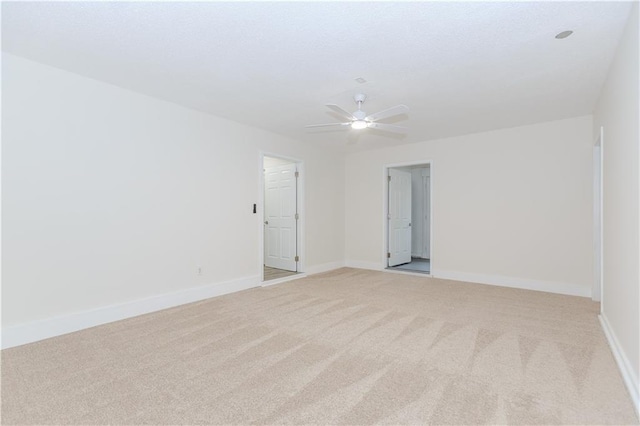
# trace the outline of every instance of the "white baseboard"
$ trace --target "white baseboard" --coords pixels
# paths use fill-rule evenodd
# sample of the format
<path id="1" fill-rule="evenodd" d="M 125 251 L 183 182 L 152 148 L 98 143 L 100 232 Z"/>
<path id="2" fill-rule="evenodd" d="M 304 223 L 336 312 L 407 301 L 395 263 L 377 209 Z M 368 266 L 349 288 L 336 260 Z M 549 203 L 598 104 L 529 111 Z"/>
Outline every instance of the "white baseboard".
<path id="1" fill-rule="evenodd" d="M 364 261 L 350 260 L 349 260 L 345 262 L 345 266 L 354 268 L 372 270 L 376 270 L 380 271 L 385 270 L 383 266 L 377 263 Z"/>
<path id="2" fill-rule="evenodd" d="M 591 287 L 582 286 L 574 284 L 558 282 L 534 280 L 493 275 L 489 275 L 443 270 L 435 269 L 431 271 L 433 277 L 437 278 L 477 283 L 506 287 L 516 288 L 539 291 L 568 295 L 586 297 L 591 297 Z"/>
<path id="3" fill-rule="evenodd" d="M 639 378 L 636 377 L 629 360 L 619 343 L 619 342 L 605 315 L 600 313 L 599 318 L 603 330 L 615 359 L 625 384 L 630 394 L 637 415 L 640 416 L 640 403 L 639 382 Z"/>
<path id="4" fill-rule="evenodd" d="M 335 262 L 331 262 L 327 263 L 308 267 L 306 272 L 308 276 L 309 275 L 321 273 L 326 272 L 333 270 L 338 269 L 345 266 L 345 263 L 341 261 L 337 261 Z"/>
<path id="5" fill-rule="evenodd" d="M 95 309 L 28 323 L 11 326 L 2 328 L 0 342 L 2 349 L 13 347 L 57 336 L 108 323 L 152 312 L 243 290 L 260 286 L 260 276 L 251 276 L 244 278 L 202 286 L 159 295 L 143 299 L 103 307 Z"/>

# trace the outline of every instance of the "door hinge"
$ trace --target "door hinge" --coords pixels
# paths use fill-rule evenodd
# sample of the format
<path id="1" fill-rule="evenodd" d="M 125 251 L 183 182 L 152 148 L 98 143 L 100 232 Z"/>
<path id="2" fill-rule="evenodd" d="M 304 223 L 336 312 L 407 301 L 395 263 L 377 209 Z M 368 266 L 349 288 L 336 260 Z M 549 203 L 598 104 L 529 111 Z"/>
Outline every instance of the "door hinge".
<path id="1" fill-rule="evenodd" d="M 294 259 L 296 263 L 297 262 L 299 261 L 299 256 L 296 255 Z"/>
<path id="2" fill-rule="evenodd" d="M 389 183 L 391 181 L 391 177 L 389 174 L 388 179 Z"/>
<path id="3" fill-rule="evenodd" d="M 387 258 L 390 258 L 391 257 L 391 253 L 389 251 L 387 254 Z"/>
<path id="4" fill-rule="evenodd" d="M 298 178 L 299 177 L 299 173 L 297 170 L 295 173 L 295 178 Z"/>
<path id="5" fill-rule="evenodd" d="M 299 215 L 297 212 L 295 215 L 295 220 L 299 220 Z"/>

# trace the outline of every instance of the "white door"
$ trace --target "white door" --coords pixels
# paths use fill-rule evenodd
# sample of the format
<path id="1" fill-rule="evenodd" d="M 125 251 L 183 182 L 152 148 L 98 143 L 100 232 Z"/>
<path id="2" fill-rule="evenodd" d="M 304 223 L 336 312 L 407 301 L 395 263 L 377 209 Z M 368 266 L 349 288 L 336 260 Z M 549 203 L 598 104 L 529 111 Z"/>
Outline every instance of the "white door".
<path id="1" fill-rule="evenodd" d="M 388 218 L 389 222 L 389 251 L 388 266 L 394 266 L 411 262 L 411 173 L 392 169 L 389 169 L 389 214 Z"/>
<path id="2" fill-rule="evenodd" d="M 296 165 L 294 163 L 265 169 L 265 230 L 264 234 L 265 254 L 265 266 L 296 272 L 297 268 L 296 255 L 297 247 L 296 204 L 297 193 L 296 172 Z"/>

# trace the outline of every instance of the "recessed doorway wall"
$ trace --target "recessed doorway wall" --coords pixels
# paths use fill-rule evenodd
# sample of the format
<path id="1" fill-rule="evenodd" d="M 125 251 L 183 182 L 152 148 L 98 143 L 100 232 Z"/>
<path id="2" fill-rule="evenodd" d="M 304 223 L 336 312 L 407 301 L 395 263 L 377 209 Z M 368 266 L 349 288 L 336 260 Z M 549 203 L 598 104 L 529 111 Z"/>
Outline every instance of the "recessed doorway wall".
<path id="1" fill-rule="evenodd" d="M 430 274 L 431 269 L 431 163 L 421 163 L 420 164 L 389 166 L 385 167 L 386 194 L 385 213 L 385 244 L 386 258 L 385 267 L 391 270 Z"/>

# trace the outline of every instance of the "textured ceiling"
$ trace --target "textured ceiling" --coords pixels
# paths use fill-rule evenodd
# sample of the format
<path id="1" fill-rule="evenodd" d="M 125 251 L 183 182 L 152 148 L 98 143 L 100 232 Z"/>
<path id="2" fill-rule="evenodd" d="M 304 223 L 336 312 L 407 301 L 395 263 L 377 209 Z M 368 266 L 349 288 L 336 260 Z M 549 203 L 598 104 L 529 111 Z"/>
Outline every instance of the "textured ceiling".
<path id="1" fill-rule="evenodd" d="M 632 3 L 610 2 L 274 2 L 112 2 L 78 2 L 20 3 L 2 2 L 2 47 L 5 51 L 166 100 L 288 136 L 301 142 L 353 149 L 374 148 L 588 114 L 592 112 Z M 401 103 L 410 107 L 409 117 L 395 123 L 411 128 L 406 136 L 391 135 L 369 129 L 359 132 L 351 130 L 306 130 L 303 125 L 338 121 L 323 104 L 335 103 L 350 111 L 356 109 L 351 96 L 360 90 L 370 96 L 362 108 L 370 113 Z M 553 36 L 566 29 L 575 31 L 571 37 L 559 41 Z M 353 80 L 359 76 L 367 80 L 363 85 Z"/>

